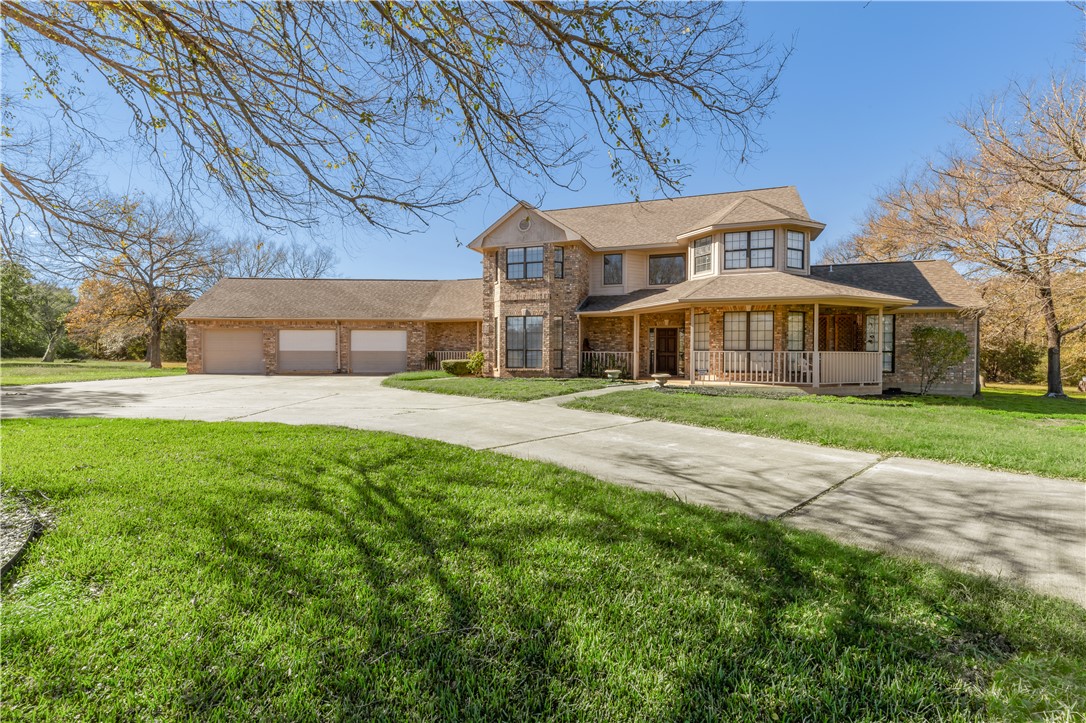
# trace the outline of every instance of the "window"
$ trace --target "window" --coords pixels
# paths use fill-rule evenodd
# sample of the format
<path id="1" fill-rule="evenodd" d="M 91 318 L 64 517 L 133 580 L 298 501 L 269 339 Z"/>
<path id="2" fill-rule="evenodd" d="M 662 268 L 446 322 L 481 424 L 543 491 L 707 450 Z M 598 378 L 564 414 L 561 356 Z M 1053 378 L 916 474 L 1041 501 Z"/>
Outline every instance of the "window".
<path id="1" fill-rule="evenodd" d="M 803 351 L 805 346 L 805 322 L 806 316 L 804 312 L 789 312 L 787 319 L 787 351 Z"/>
<path id="2" fill-rule="evenodd" d="M 805 233 L 793 231 L 787 231 L 787 264 L 788 268 L 793 268 L 800 269 L 804 268 L 805 244 Z"/>
<path id="3" fill-rule="evenodd" d="M 693 274 L 698 274 L 708 272 L 712 270 L 712 237 L 700 239 L 693 243 Z"/>
<path id="4" fill-rule="evenodd" d="M 603 285 L 621 285 L 623 282 L 623 271 L 622 267 L 623 261 L 623 254 L 604 254 Z"/>
<path id="5" fill-rule="evenodd" d="M 749 312 L 749 349 L 773 351 L 773 312 L 769 311 Z"/>
<path id="6" fill-rule="evenodd" d="M 541 369 L 543 365 L 543 316 L 508 316 L 506 320 L 506 368 L 513 369 L 522 368 Z"/>
<path id="7" fill-rule="evenodd" d="M 725 269 L 760 268 L 768 268 L 774 266 L 774 230 L 769 230 L 748 232 L 725 233 Z"/>
<path id="8" fill-rule="evenodd" d="M 895 315 L 888 314 L 883 316 L 882 343 L 883 355 L 882 364 L 884 372 L 893 373 L 895 360 L 894 350 L 895 338 Z M 878 325 L 878 315 L 868 315 L 866 319 L 865 342 L 865 350 L 871 352 L 878 351 L 878 339 L 876 332 Z"/>
<path id="9" fill-rule="evenodd" d="M 747 312 L 727 312 L 724 316 L 724 350 L 747 350 Z"/>
<path id="10" fill-rule="evenodd" d="M 552 336 L 551 340 L 552 356 L 552 368 L 561 370 L 564 366 L 563 352 L 564 348 L 564 319 L 560 316 L 556 316 L 553 320 Z"/>
<path id="11" fill-rule="evenodd" d="M 564 278 L 564 247 L 554 247 L 554 278 L 559 279 Z"/>
<path id="12" fill-rule="evenodd" d="M 681 254 L 677 255 L 649 256 L 649 285 L 662 285 L 679 283 L 685 280 L 686 262 L 685 257 Z"/>
<path id="13" fill-rule="evenodd" d="M 761 312 L 727 312 L 724 316 L 724 349 L 733 353 L 725 355 L 725 362 L 724 366 L 726 371 L 762 371 L 772 368 L 773 332 L 773 311 Z"/>
<path id="14" fill-rule="evenodd" d="M 510 280 L 543 278 L 543 246 L 534 247 L 509 248 L 506 252 L 507 258 L 506 278 Z"/>
<path id="15" fill-rule="evenodd" d="M 693 337 L 694 351 L 709 351 L 709 314 L 703 313 L 693 315 Z"/>

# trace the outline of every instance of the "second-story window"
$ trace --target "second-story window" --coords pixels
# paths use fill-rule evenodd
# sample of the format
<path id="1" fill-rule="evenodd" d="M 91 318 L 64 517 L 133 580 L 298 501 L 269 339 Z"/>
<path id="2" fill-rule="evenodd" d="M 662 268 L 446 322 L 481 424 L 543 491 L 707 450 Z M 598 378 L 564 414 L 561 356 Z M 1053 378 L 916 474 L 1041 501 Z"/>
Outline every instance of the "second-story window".
<path id="1" fill-rule="evenodd" d="M 507 258 L 506 278 L 511 280 L 543 278 L 543 246 L 534 247 L 509 248 L 506 252 Z"/>
<path id="2" fill-rule="evenodd" d="M 605 254 L 603 260 L 603 285 L 621 285 L 623 282 L 623 271 L 622 267 L 623 261 L 623 254 Z"/>
<path id="3" fill-rule="evenodd" d="M 712 270 L 712 237 L 696 240 L 692 246 L 693 268 L 693 274 L 698 274 L 708 272 Z"/>
<path id="4" fill-rule="evenodd" d="M 804 269 L 805 243 L 805 236 L 803 232 L 787 231 L 787 268 Z"/>
<path id="5" fill-rule="evenodd" d="M 764 231 L 738 232 L 725 234 L 725 269 L 764 268 L 771 268 L 774 264 L 774 230 L 762 230 Z"/>
<path id="6" fill-rule="evenodd" d="M 554 247 L 554 278 L 559 279 L 564 278 L 564 247 Z"/>
<path id="7" fill-rule="evenodd" d="M 649 261 L 649 275 L 648 284 L 653 285 L 664 285 L 680 283 L 685 280 L 686 262 L 685 256 L 681 254 L 650 256 Z"/>

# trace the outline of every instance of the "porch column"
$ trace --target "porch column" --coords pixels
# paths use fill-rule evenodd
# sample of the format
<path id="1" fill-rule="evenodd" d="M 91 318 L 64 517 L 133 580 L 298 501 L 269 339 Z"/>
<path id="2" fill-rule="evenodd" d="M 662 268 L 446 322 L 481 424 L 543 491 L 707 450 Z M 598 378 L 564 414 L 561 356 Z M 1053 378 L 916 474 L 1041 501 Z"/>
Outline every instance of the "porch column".
<path id="1" fill-rule="evenodd" d="M 640 314 L 635 314 L 633 320 L 633 346 L 632 379 L 637 380 L 640 375 L 640 356 L 639 352 L 640 346 L 639 342 L 640 338 Z"/>
<path id="2" fill-rule="evenodd" d="M 881 392 L 883 371 L 883 339 L 884 335 L 883 330 L 883 317 L 884 307 L 879 307 L 877 331 L 877 351 L 879 352 L 878 365 L 878 382 Z"/>
<path id="3" fill-rule="evenodd" d="M 695 382 L 694 345 L 693 325 L 694 313 L 694 307 L 691 306 L 687 315 L 689 321 L 686 330 L 686 337 L 687 347 L 684 351 L 686 356 L 686 361 L 689 380 L 692 386 Z"/>
<path id="4" fill-rule="evenodd" d="M 813 353 L 814 358 L 813 373 L 813 387 L 817 389 L 820 385 L 820 365 L 821 361 L 819 331 L 819 304 L 815 302 L 814 309 L 813 344 L 814 348 Z"/>
<path id="5" fill-rule="evenodd" d="M 584 339 L 583 334 L 583 320 L 580 314 L 577 315 L 578 323 L 578 334 L 576 348 L 577 361 L 576 365 L 577 373 L 579 376 L 582 372 L 583 346 Z"/>

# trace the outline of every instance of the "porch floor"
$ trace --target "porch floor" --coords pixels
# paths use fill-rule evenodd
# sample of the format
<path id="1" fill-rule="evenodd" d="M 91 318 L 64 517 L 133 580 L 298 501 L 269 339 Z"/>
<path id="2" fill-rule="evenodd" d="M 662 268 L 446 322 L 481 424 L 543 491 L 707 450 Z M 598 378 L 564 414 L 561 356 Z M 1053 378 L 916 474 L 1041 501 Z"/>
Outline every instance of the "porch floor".
<path id="1" fill-rule="evenodd" d="M 761 389 L 782 389 L 791 390 L 798 394 L 816 395 L 851 396 L 877 395 L 882 394 L 881 385 L 873 384 L 864 385 L 850 384 L 844 384 L 836 385 L 824 384 L 817 388 L 807 385 L 764 384 L 745 382 L 700 381 L 692 383 L 688 378 L 674 377 L 667 382 L 667 387 L 688 387 L 692 386 L 707 387 L 718 387 L 738 390 L 749 389 L 753 391 Z M 635 381 L 653 383 L 651 376 L 640 377 Z"/>

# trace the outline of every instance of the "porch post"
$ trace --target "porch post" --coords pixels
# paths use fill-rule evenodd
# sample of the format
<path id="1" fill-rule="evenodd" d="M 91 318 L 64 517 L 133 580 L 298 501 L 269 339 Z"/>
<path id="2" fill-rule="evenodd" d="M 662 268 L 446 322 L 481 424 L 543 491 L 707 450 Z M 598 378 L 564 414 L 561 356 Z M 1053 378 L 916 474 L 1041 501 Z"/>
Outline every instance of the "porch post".
<path id="1" fill-rule="evenodd" d="M 878 382 L 881 392 L 883 371 L 883 339 L 884 335 L 883 330 L 883 317 L 884 307 L 879 307 L 877 334 L 877 349 L 879 353 L 878 362 Z"/>
<path id="2" fill-rule="evenodd" d="M 576 346 L 577 361 L 576 366 L 578 377 L 582 372 L 583 348 L 584 337 L 583 336 L 583 317 L 579 314 L 577 315 L 578 323 L 578 334 Z"/>
<path id="3" fill-rule="evenodd" d="M 687 315 L 689 320 L 686 331 L 686 337 L 687 347 L 684 351 L 686 356 L 686 361 L 689 380 L 692 386 L 695 382 L 694 345 L 693 325 L 694 309 L 692 304 Z"/>
<path id="4" fill-rule="evenodd" d="M 633 320 L 633 358 L 632 379 L 637 380 L 640 375 L 640 357 L 639 353 L 640 325 L 640 314 L 635 314 Z"/>
<path id="5" fill-rule="evenodd" d="M 819 305 L 816 301 L 814 305 L 813 347 L 814 346 L 813 354 L 814 358 L 813 373 L 813 388 L 819 388 L 820 384 L 820 369 L 821 359 L 819 333 Z"/>

